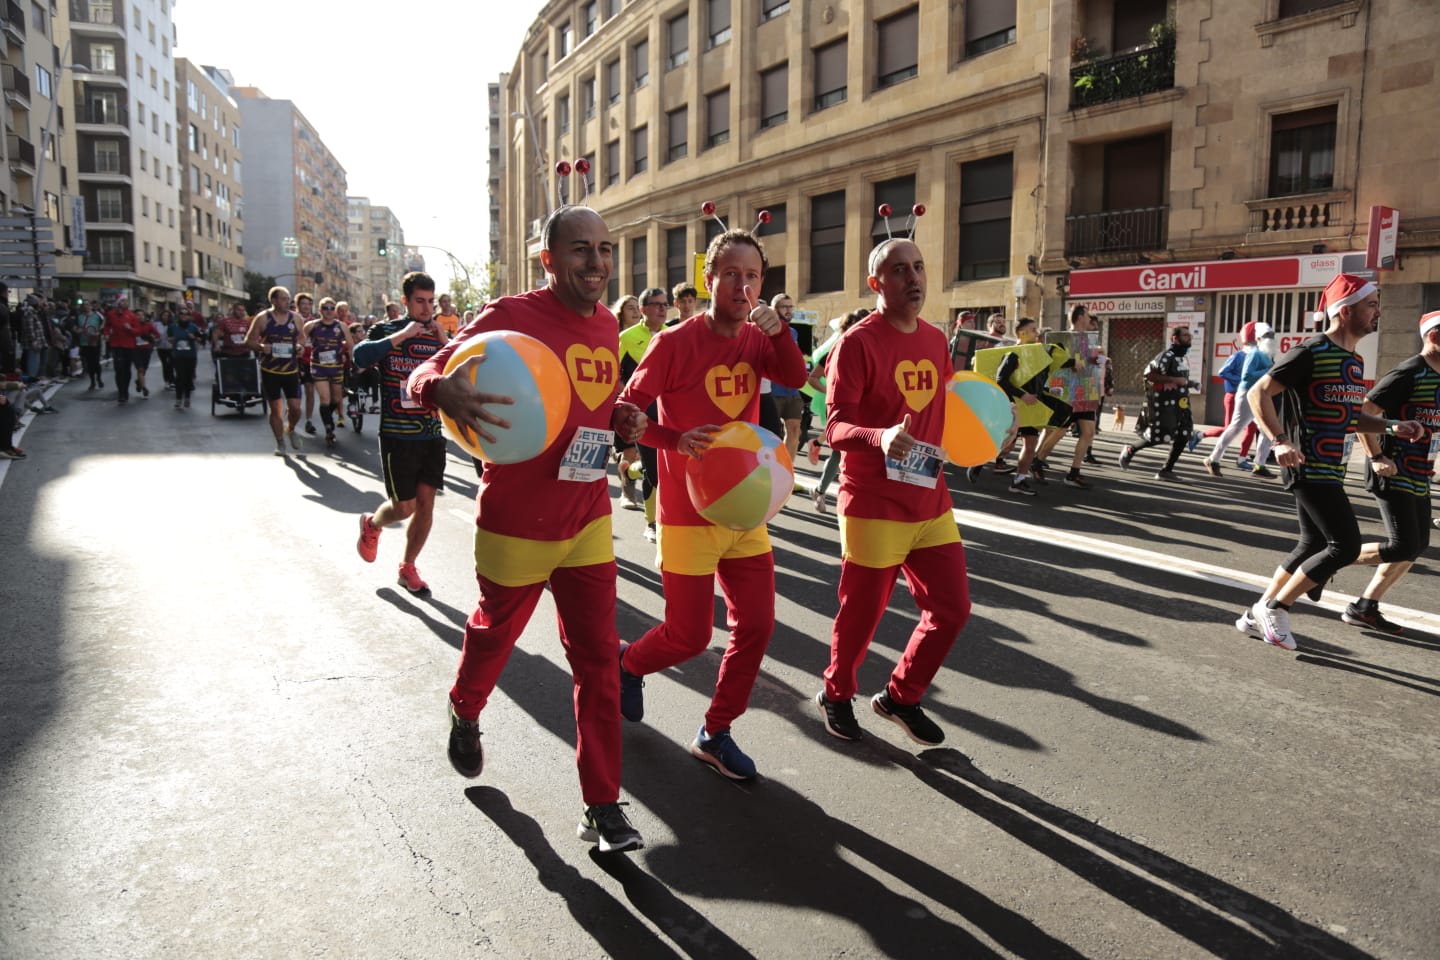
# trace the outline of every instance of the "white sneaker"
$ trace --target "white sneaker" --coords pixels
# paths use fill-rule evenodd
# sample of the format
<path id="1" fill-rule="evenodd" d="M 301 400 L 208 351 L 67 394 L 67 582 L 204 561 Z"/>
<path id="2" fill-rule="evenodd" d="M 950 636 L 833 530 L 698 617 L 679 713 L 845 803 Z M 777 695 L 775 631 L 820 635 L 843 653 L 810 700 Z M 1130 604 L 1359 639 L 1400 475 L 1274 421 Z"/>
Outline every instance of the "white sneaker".
<path id="1" fill-rule="evenodd" d="M 1263 639 L 1263 634 L 1252 613 L 1251 608 L 1245 608 L 1240 617 L 1235 620 L 1234 625 L 1237 630 L 1256 639 Z"/>
<path id="2" fill-rule="evenodd" d="M 1297 643 L 1290 630 L 1288 611 L 1280 608 L 1270 609 L 1263 600 L 1255 603 L 1251 609 L 1253 617 L 1260 632 L 1259 638 L 1270 644 L 1292 651 L 1297 649 Z"/>
<path id="3" fill-rule="evenodd" d="M 293 429 L 288 431 L 288 436 L 291 447 L 297 451 L 301 449 L 301 439 L 297 432 Z"/>
<path id="4" fill-rule="evenodd" d="M 826 495 L 817 487 L 812 489 L 811 494 L 816 512 L 824 515 L 827 511 Z"/>

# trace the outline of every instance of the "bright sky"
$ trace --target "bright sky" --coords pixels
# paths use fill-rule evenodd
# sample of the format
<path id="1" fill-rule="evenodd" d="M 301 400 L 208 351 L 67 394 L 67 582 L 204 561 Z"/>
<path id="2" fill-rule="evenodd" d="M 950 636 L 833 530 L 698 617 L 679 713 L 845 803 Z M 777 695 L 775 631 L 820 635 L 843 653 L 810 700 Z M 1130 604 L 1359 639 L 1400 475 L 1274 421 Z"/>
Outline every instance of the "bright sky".
<path id="1" fill-rule="evenodd" d="M 172 8 L 177 30 L 176 55 L 229 70 L 237 85 L 257 85 L 269 98 L 293 100 L 347 172 L 348 192 L 391 208 L 399 218 L 408 242 L 446 248 L 467 264 L 488 263 L 488 85 L 511 68 L 527 29 L 543 6 L 542 0 L 409 0 L 400 4 L 334 3 L 311 0 L 249 0 L 237 5 L 205 0 L 178 0 Z M 442 290 L 452 273 L 448 258 L 435 249 L 422 250 Z"/>

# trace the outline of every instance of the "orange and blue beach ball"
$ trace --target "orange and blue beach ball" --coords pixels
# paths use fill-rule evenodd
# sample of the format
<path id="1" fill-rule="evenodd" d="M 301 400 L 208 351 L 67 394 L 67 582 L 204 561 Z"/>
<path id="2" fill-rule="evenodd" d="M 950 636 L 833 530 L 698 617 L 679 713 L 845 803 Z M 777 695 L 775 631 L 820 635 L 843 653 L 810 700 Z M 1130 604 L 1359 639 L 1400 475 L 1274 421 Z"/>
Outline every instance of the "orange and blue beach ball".
<path id="1" fill-rule="evenodd" d="M 552 445 L 569 417 L 572 389 L 564 364 L 551 349 L 538 339 L 515 331 L 491 331 L 469 338 L 449 359 L 444 370 L 447 376 L 473 356 L 485 356 L 485 361 L 472 368 L 474 389 L 483 393 L 513 397 L 513 406 L 497 405 L 488 409 L 511 423 L 509 430 L 487 425 L 487 431 L 496 436 L 496 443 L 487 442 L 442 412 L 441 419 L 446 432 L 456 443 L 481 460 L 498 464 L 514 464 L 535 458 Z"/>
<path id="2" fill-rule="evenodd" d="M 1008 396 L 993 380 L 973 371 L 961 371 L 954 374 L 946 389 L 945 421 L 942 446 L 951 462 L 962 467 L 978 466 L 995 459 L 1014 426 L 1014 411 Z"/>
<path id="3" fill-rule="evenodd" d="M 722 426 L 701 458 L 687 460 L 686 481 L 692 503 L 701 516 L 718 526 L 738 531 L 750 530 L 765 524 L 778 512 L 793 491 L 794 473 L 792 462 L 784 443 L 768 430 L 746 421 L 732 421 Z"/>

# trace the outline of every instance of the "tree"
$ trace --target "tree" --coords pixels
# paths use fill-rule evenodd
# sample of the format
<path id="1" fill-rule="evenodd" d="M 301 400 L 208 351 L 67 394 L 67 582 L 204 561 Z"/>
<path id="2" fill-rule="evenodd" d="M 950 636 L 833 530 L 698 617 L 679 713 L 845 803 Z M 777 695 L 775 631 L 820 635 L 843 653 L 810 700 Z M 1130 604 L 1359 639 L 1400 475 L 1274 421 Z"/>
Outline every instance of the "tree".
<path id="1" fill-rule="evenodd" d="M 247 306 L 256 310 L 263 309 L 268 303 L 268 291 L 277 284 L 275 277 L 247 270 L 244 274 L 243 286 L 246 293 Z"/>
<path id="2" fill-rule="evenodd" d="M 495 297 L 494 273 L 495 263 L 482 268 L 479 264 L 456 264 L 455 274 L 451 279 L 448 291 L 457 310 L 462 312 L 467 309 L 479 309 Z M 464 274 L 468 269 L 469 277 Z"/>

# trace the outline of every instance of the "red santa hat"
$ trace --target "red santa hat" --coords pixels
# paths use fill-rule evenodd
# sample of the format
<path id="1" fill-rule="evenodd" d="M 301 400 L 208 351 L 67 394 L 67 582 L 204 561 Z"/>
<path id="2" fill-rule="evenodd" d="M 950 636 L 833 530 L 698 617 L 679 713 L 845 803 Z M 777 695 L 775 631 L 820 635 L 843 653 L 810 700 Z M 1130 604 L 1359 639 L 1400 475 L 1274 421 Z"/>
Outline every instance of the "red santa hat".
<path id="1" fill-rule="evenodd" d="M 1440 310 L 1436 310 L 1425 314 L 1420 318 L 1419 325 L 1420 334 L 1423 340 L 1430 332 L 1440 327 Z"/>
<path id="2" fill-rule="evenodd" d="M 1248 344 L 1256 342 L 1256 335 L 1255 331 L 1256 321 L 1250 321 L 1245 323 L 1242 327 L 1240 338 L 1242 344 Z"/>
<path id="3" fill-rule="evenodd" d="M 1337 275 L 1323 290 L 1316 309 L 1327 321 L 1337 316 L 1342 308 L 1356 304 L 1377 291 L 1376 285 L 1372 282 L 1354 275 L 1341 273 Z"/>

